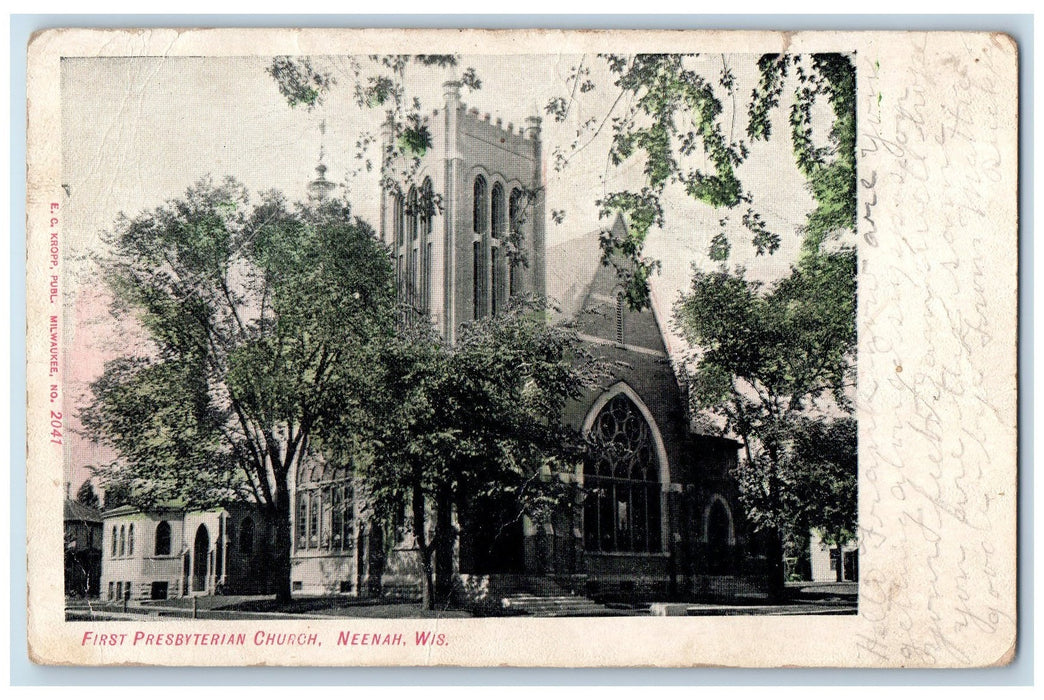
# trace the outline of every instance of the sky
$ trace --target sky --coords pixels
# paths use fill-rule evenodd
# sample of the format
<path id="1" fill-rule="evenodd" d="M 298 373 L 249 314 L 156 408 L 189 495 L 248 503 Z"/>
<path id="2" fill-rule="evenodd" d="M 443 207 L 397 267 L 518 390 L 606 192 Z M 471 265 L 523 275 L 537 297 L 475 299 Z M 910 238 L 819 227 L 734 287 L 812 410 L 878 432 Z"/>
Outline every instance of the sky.
<path id="1" fill-rule="evenodd" d="M 253 193 L 279 188 L 292 200 L 304 199 L 322 148 L 330 180 L 347 181 L 354 213 L 377 226 L 379 187 L 377 172 L 349 175 L 358 169 L 355 144 L 362 131 L 377 133 L 381 112 L 357 107 L 352 96 L 353 77 L 343 57 L 314 57 L 315 64 L 329 67 L 337 81 L 323 105 L 312 110 L 289 107 L 265 71 L 269 58 L 148 57 L 144 58 L 65 58 L 62 64 L 62 182 L 66 190 L 66 317 L 66 400 L 76 403 L 108 360 L 126 347 L 135 330 L 116 326 L 107 311 L 107 297 L 86 254 L 101 250 L 102 236 L 123 212 L 131 217 L 177 197 L 201 177 L 235 177 Z M 546 55 L 463 56 L 457 69 L 411 68 L 406 85 L 426 111 L 441 106 L 443 81 L 457 77 L 464 67 L 473 67 L 483 83 L 478 91 L 465 91 L 463 99 L 470 106 L 519 126 L 528 115 L 543 116 L 544 163 L 550 163 L 555 147 L 569 147 L 584 121 L 605 116 L 617 94 L 597 57 Z M 786 274 L 800 247 L 798 231 L 813 203 L 791 155 L 785 120 L 787 103 L 774 113 L 774 139 L 754 145 L 750 158 L 736 171 L 770 229 L 781 234 L 782 246 L 773 256 L 755 256 L 737 210 L 731 213 L 729 228 L 734 249 L 729 264 L 745 266 L 752 277 L 770 281 Z M 640 186 L 642 162 L 633 160 L 618 168 L 608 165 L 609 128 L 585 146 L 562 173 L 546 166 L 547 247 L 569 243 L 611 222 L 599 220 L 596 200 L 606 192 Z M 667 213 L 664 229 L 653 229 L 647 242 L 646 255 L 661 261 L 661 272 L 651 282 L 654 307 L 660 320 L 669 320 L 672 305 L 688 285 L 694 265 L 705 270 L 715 266 L 705 253 L 724 213 L 686 197 L 680 190 L 669 190 L 664 200 Z M 755 55 L 712 55 L 695 58 L 693 65 L 715 81 L 724 61 L 737 77 L 737 118 L 727 102 L 723 118 L 738 139 L 745 124 L 745 103 L 756 80 Z M 589 67 L 596 89 L 578 96 L 566 121 L 557 124 L 543 113 L 549 98 L 570 95 L 569 72 L 578 65 Z M 88 473 L 82 467 L 109 457 L 80 437 L 70 441 L 67 476 L 74 490 Z M 682 353 L 684 343 L 666 327 L 671 350 Z M 549 219 L 552 209 L 566 213 L 560 224 Z"/>

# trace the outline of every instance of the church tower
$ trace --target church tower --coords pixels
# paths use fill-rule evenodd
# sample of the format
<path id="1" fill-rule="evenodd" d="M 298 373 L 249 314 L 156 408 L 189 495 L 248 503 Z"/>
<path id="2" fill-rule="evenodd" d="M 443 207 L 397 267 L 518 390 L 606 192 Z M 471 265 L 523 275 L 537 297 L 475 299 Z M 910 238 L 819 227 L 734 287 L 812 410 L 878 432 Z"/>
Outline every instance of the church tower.
<path id="1" fill-rule="evenodd" d="M 385 164 L 382 180 L 380 235 L 393 252 L 400 300 L 420 314 L 429 316 L 445 337 L 452 342 L 461 323 L 504 311 L 511 296 L 546 293 L 544 202 L 540 117 L 531 116 L 518 128 L 470 108 L 461 101 L 459 81 L 444 82 L 444 105 L 423 118 L 420 127 L 427 130 L 429 143 L 423 152 Z M 382 133 L 385 154 L 392 150 L 393 126 L 387 122 Z"/>

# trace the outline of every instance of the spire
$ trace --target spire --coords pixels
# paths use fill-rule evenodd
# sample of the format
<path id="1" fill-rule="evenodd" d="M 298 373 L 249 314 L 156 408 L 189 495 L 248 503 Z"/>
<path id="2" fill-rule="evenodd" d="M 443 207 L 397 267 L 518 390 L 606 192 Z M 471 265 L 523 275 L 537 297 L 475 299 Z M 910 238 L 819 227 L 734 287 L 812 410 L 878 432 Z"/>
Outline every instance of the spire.
<path id="1" fill-rule="evenodd" d="M 309 183 L 308 187 L 311 196 L 321 203 L 324 201 L 328 193 L 337 187 L 334 183 L 326 179 L 325 175 L 327 167 L 323 162 L 325 152 L 323 143 L 326 129 L 326 124 L 325 119 L 320 122 L 319 126 L 321 138 L 319 157 L 319 162 L 315 169 L 318 175 L 318 177 Z"/>

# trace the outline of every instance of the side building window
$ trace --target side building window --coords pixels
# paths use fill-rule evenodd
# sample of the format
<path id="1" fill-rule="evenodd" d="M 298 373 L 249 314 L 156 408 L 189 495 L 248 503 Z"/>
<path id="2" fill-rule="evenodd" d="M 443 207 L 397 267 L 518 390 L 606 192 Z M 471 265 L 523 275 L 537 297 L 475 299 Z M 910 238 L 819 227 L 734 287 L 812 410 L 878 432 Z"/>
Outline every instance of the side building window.
<path id="1" fill-rule="evenodd" d="M 126 552 L 126 526 L 120 526 L 119 543 L 119 556 L 124 556 Z"/>
<path id="2" fill-rule="evenodd" d="M 297 510 L 295 539 L 297 551 L 319 551 L 348 552 L 354 548 L 354 496 L 353 487 L 349 478 L 303 484 L 297 488 Z"/>
<path id="3" fill-rule="evenodd" d="M 111 557 L 117 557 L 117 548 L 118 542 L 117 529 L 114 524 L 111 531 Z"/>
<path id="4" fill-rule="evenodd" d="M 128 556 L 133 556 L 134 552 L 134 525 L 130 524 L 128 528 L 128 550 L 127 552 Z"/>
<path id="5" fill-rule="evenodd" d="M 170 524 L 166 521 L 162 521 L 157 525 L 155 537 L 155 547 L 154 551 L 156 556 L 169 556 L 171 553 L 171 529 Z"/>
<path id="6" fill-rule="evenodd" d="M 610 399 L 595 419 L 588 437 L 592 447 L 590 458 L 584 466 L 584 530 L 585 548 L 589 551 L 620 552 L 661 552 L 661 489 L 658 464 L 651 429 L 644 416 L 630 398 L 621 393 Z"/>

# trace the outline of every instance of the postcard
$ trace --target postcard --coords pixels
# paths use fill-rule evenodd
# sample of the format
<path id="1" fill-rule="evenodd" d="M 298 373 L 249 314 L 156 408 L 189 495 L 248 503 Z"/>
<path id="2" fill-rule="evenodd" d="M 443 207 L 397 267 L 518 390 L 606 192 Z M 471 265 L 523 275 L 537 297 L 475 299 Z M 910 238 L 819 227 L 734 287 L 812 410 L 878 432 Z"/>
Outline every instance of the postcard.
<path id="1" fill-rule="evenodd" d="M 28 44 L 27 360 L 28 650 L 37 664 L 242 666 L 871 667 L 965 668 L 1009 664 L 1016 651 L 1018 45 L 1001 33 L 141 28 L 44 30 Z"/>

